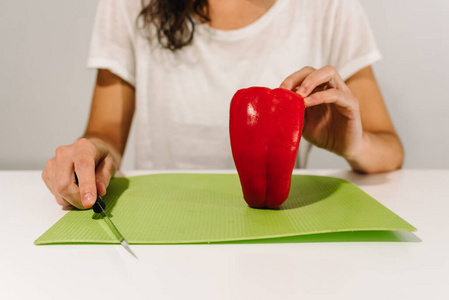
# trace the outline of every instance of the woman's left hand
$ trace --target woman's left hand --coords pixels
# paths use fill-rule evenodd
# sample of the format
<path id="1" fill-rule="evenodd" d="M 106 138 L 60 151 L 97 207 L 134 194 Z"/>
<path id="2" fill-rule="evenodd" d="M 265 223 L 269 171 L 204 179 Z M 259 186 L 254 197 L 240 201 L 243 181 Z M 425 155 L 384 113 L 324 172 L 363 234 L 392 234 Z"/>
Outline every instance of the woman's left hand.
<path id="1" fill-rule="evenodd" d="M 280 87 L 293 91 L 304 97 L 306 107 L 303 131 L 303 137 L 316 146 L 326 149 L 344 157 L 349 160 L 354 157 L 357 156 L 362 147 L 362 143 L 363 131 L 358 99 L 353 96 L 350 90 L 334 67 L 330 66 L 326 66 L 318 70 L 311 67 L 306 67 L 292 74 L 285 79 Z"/>

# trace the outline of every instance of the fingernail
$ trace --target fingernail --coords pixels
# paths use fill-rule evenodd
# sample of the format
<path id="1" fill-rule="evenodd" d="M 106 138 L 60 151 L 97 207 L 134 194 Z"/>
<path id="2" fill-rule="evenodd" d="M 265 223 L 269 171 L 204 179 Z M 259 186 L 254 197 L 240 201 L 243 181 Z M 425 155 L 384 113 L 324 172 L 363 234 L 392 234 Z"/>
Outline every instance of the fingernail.
<path id="1" fill-rule="evenodd" d="M 67 206 L 63 206 L 62 209 L 63 210 L 65 211 L 73 209 L 73 206 L 71 205 L 65 205 Z"/>
<path id="2" fill-rule="evenodd" d="M 84 206 L 88 206 L 92 204 L 94 199 L 93 194 L 89 192 L 87 192 L 84 196 L 82 200 L 83 207 Z"/>
<path id="3" fill-rule="evenodd" d="M 306 92 L 306 88 L 302 86 L 298 89 L 298 91 L 297 92 L 301 94 L 304 94 Z"/>
<path id="4" fill-rule="evenodd" d="M 106 191 L 106 187 L 105 185 L 102 181 L 98 180 L 95 181 L 100 185 L 101 188 L 97 191 L 100 193 L 100 196 L 104 196 L 103 195 Z"/>
<path id="5" fill-rule="evenodd" d="M 310 97 L 308 97 L 304 98 L 305 107 L 306 105 L 307 107 L 310 103 L 310 99 L 311 101 Z"/>
<path id="6" fill-rule="evenodd" d="M 105 191 L 106 189 L 105 185 L 102 181 L 98 180 L 97 180 L 97 184 L 98 182 Z"/>

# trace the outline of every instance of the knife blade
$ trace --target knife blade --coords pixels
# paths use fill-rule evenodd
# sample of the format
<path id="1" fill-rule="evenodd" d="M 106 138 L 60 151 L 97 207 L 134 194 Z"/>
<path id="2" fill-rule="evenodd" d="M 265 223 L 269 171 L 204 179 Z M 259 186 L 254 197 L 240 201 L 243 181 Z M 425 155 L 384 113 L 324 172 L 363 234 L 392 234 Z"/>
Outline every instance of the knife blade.
<path id="1" fill-rule="evenodd" d="M 101 213 L 106 217 L 109 222 L 110 226 L 109 226 L 111 230 L 118 239 L 121 245 L 133 256 L 137 259 L 139 259 L 137 257 L 131 249 L 128 242 L 120 232 L 113 222 L 110 218 L 105 209 L 106 207 L 105 203 L 104 202 L 98 194 L 97 193 L 97 198 L 95 203 L 92 207 L 95 213 Z M 75 174 L 74 172 L 76 185 L 79 186 L 78 178 L 76 172 Z"/>

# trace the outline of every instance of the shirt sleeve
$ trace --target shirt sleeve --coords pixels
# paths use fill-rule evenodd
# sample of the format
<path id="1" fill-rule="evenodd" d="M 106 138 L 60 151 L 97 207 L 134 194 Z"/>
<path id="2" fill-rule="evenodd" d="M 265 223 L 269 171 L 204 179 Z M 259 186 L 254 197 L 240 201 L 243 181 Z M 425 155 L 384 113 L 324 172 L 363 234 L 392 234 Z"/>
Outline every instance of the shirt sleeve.
<path id="1" fill-rule="evenodd" d="M 328 63 L 336 68 L 344 80 L 346 80 L 364 67 L 370 66 L 382 58 L 377 46 L 366 15 L 361 5 L 358 0 L 332 0 L 333 7 L 331 11 L 331 16 L 327 15 L 329 36 L 327 40 L 329 44 L 327 56 Z"/>
<path id="2" fill-rule="evenodd" d="M 87 67 L 94 69 L 107 69 L 135 87 L 136 81 L 135 69 L 134 33 L 135 21 L 129 13 L 129 8 L 125 5 L 126 1 L 118 0 L 99 0 L 92 34 L 87 62 Z"/>

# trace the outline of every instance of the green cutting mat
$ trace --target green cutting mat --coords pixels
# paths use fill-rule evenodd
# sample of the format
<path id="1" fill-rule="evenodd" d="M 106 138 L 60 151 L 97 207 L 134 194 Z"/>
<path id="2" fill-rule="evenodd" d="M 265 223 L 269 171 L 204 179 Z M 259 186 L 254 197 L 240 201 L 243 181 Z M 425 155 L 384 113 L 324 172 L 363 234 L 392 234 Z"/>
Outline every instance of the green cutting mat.
<path id="1" fill-rule="evenodd" d="M 123 178 L 114 178 L 109 185 L 107 194 L 103 199 L 106 203 L 106 211 L 130 244 L 202 243 L 250 240 L 285 237 L 322 233 L 353 231 L 416 231 L 414 227 L 351 183 L 342 179 L 318 176 L 293 175 L 290 196 L 278 210 L 256 209 L 250 208 L 244 201 L 238 176 L 234 174 L 160 174 Z M 101 214 L 96 214 L 91 210 L 71 210 L 34 242 L 36 244 L 119 243 L 111 227 Z"/>

